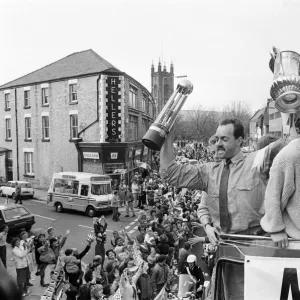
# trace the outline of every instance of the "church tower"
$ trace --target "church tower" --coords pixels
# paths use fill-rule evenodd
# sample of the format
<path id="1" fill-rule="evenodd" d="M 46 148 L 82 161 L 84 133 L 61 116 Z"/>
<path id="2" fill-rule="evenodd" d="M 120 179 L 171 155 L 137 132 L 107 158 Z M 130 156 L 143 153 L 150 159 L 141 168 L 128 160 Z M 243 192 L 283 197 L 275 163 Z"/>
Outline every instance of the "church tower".
<path id="1" fill-rule="evenodd" d="M 163 69 L 162 71 L 162 69 L 161 62 L 159 61 L 157 70 L 155 73 L 155 69 L 153 64 L 152 62 L 151 71 L 151 86 L 152 94 L 155 100 L 156 108 L 156 115 L 158 115 L 172 94 L 174 90 L 174 67 L 172 61 L 170 67 L 170 72 L 167 71 L 165 63 Z"/>

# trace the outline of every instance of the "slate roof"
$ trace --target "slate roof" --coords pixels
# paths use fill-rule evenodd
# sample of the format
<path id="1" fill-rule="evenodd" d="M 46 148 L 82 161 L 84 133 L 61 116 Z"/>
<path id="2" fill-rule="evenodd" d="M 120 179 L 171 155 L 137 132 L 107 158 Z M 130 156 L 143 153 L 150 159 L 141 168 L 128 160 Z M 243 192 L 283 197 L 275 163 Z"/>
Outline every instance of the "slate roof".
<path id="1" fill-rule="evenodd" d="M 110 69 L 112 71 L 121 72 L 119 70 L 91 49 L 83 51 L 74 53 L 63 58 L 55 62 L 35 71 L 17 79 L 9 82 L 1 86 L 0 85 L 0 89 L 4 89 L 21 86 L 45 82 L 49 82 L 62 79 L 78 77 L 85 75 L 92 74 L 96 74 L 103 71 Z"/>

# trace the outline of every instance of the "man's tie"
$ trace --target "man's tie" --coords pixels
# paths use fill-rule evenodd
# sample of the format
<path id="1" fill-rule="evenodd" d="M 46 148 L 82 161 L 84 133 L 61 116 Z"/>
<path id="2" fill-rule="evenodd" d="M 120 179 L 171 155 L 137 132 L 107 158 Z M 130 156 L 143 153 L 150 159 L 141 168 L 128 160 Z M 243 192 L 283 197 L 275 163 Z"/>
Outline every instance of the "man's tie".
<path id="1" fill-rule="evenodd" d="M 228 209 L 228 194 L 227 196 L 228 188 L 228 182 L 230 171 L 229 166 L 231 162 L 230 158 L 229 160 L 226 160 L 226 164 L 224 166 L 221 177 L 219 192 L 219 199 L 220 219 L 220 224 L 222 231 L 226 232 L 230 229 L 231 223 L 231 222 Z"/>

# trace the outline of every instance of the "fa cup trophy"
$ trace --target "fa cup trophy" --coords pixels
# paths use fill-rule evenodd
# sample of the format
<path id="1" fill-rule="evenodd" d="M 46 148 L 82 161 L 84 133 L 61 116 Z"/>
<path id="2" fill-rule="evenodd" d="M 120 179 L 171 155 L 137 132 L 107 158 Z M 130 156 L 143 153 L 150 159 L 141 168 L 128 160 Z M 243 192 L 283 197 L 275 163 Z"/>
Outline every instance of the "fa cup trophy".
<path id="1" fill-rule="evenodd" d="M 271 70 L 274 74 L 273 82 L 270 93 L 272 98 L 275 102 L 275 106 L 280 112 L 287 113 L 296 113 L 300 107 L 300 78 L 299 74 L 300 56 L 297 52 L 291 51 L 282 51 L 281 53 L 279 49 L 273 48 L 274 54 L 271 54 L 271 59 L 269 65 Z"/>
<path id="2" fill-rule="evenodd" d="M 188 96 L 193 90 L 193 86 L 191 82 L 187 80 L 181 80 L 178 85 L 176 89 L 171 96 L 162 110 L 159 114 L 155 121 L 150 127 L 144 136 L 142 140 L 143 144 L 149 148 L 156 151 L 160 151 L 166 137 L 169 133 L 172 128 L 177 117 Z"/>
<path id="3" fill-rule="evenodd" d="M 283 129 L 283 135 L 293 137 L 297 136 L 295 125 L 295 114 L 299 110 L 300 106 L 300 56 L 297 52 L 291 51 L 281 51 L 274 47 L 273 50 L 274 54 L 271 54 L 271 58 L 269 66 L 274 75 L 273 82 L 270 92 L 271 96 L 275 102 L 275 106 L 281 113 Z"/>

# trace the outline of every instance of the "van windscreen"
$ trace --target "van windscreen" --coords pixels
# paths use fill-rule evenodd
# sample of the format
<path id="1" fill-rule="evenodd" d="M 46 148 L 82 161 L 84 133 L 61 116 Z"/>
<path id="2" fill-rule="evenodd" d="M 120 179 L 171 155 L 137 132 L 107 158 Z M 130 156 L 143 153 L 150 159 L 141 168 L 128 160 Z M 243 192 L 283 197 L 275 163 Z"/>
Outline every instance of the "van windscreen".
<path id="1" fill-rule="evenodd" d="M 111 193 L 111 189 L 110 184 L 91 184 L 91 194 L 96 195 L 106 195 Z"/>

